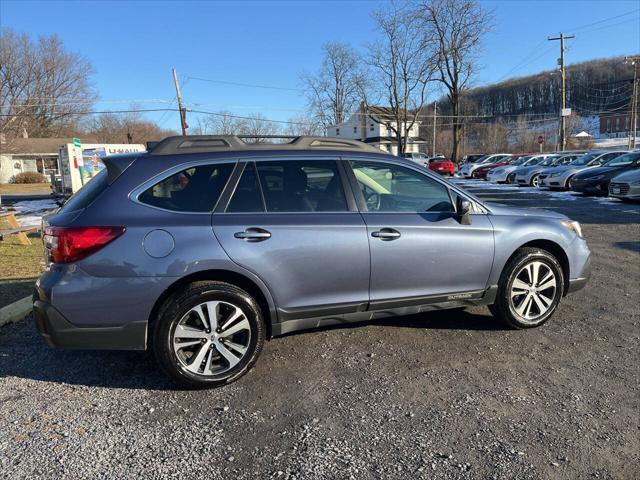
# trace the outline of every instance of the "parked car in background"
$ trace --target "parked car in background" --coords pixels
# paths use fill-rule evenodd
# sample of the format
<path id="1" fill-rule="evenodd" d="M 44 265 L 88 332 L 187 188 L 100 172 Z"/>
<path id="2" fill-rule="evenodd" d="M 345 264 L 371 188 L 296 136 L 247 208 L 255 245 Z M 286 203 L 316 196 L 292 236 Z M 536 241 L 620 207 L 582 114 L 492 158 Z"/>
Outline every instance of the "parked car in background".
<path id="1" fill-rule="evenodd" d="M 595 151 L 589 152 L 580 156 L 570 163 L 565 165 L 547 168 L 541 172 L 539 179 L 539 186 L 554 189 L 568 189 L 569 182 L 574 175 L 581 171 L 601 165 L 627 152 L 625 149 L 621 151 Z"/>
<path id="2" fill-rule="evenodd" d="M 426 166 L 426 164 L 429 158 L 429 156 L 421 152 L 406 152 L 399 155 L 403 158 L 404 158 L 415 161 L 421 164 Z"/>
<path id="3" fill-rule="evenodd" d="M 640 168 L 635 169 L 618 175 L 611 180 L 609 187 L 609 196 L 618 198 L 624 201 L 640 201 Z"/>
<path id="4" fill-rule="evenodd" d="M 480 159 L 486 156 L 486 154 L 468 154 L 463 157 L 461 163 L 474 163 Z"/>
<path id="5" fill-rule="evenodd" d="M 499 167 L 511 164 L 517 160 L 523 157 L 528 157 L 528 154 L 521 154 L 517 155 L 512 155 L 511 157 L 505 158 L 498 162 L 486 165 L 482 165 L 473 172 L 472 177 L 480 179 L 487 180 L 488 172 Z"/>
<path id="6" fill-rule="evenodd" d="M 453 176 L 456 170 L 455 164 L 450 160 L 443 157 L 435 157 L 428 160 L 428 167 L 429 169 L 442 175 Z"/>
<path id="7" fill-rule="evenodd" d="M 594 168 L 575 174 L 570 181 L 570 190 L 589 195 L 607 196 L 609 192 L 609 185 L 613 177 L 630 170 L 634 170 L 640 167 L 640 150 L 635 150 L 613 159 L 601 166 Z"/>
<path id="8" fill-rule="evenodd" d="M 229 384 L 246 374 L 258 359 L 266 338 L 316 327 L 365 321 L 369 319 L 486 304 L 494 316 L 513 328 L 526 329 L 540 326 L 550 319 L 564 296 L 587 285 L 591 255 L 579 224 L 560 213 L 535 209 L 523 210 L 485 203 L 411 161 L 386 154 L 362 142 L 323 137 L 298 137 L 285 144 L 249 144 L 233 136 L 168 137 L 144 153 L 105 157 L 105 167 L 45 223 L 44 241 L 48 267 L 36 283 L 33 309 L 37 328 L 52 346 L 86 349 L 139 350 L 152 348 L 159 365 L 173 380 L 190 387 L 213 387 Z"/>
<path id="9" fill-rule="evenodd" d="M 553 154 L 540 154 L 527 157 L 523 157 L 506 165 L 490 171 L 487 175 L 487 180 L 497 183 L 515 183 L 516 170 L 521 167 L 534 165 Z"/>
<path id="10" fill-rule="evenodd" d="M 478 168 L 482 166 L 491 164 L 498 163 L 503 159 L 511 157 L 511 154 L 506 154 L 496 154 L 488 155 L 472 163 L 466 162 L 468 163 L 463 164 L 459 171 L 460 175 L 466 178 L 472 178 L 473 172 Z"/>
<path id="11" fill-rule="evenodd" d="M 521 167 L 516 170 L 515 182 L 520 186 L 524 186 L 539 187 L 539 178 L 542 171 L 551 166 L 559 166 L 568 164 L 579 156 L 580 156 L 579 152 L 565 155 L 559 154 L 554 156 L 550 156 L 539 162 L 535 165 Z"/>

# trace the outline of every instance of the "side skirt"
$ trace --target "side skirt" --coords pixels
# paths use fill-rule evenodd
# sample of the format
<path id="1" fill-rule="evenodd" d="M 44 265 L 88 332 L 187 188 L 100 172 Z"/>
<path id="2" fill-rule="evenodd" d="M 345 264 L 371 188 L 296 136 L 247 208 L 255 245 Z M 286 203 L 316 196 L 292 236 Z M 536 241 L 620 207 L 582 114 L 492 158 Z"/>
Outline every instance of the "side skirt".
<path id="1" fill-rule="evenodd" d="M 472 306 L 491 305 L 495 300 L 498 289 L 497 285 L 484 290 L 444 295 L 396 299 L 377 302 L 371 302 L 367 311 L 352 311 L 348 313 L 339 313 L 331 306 L 313 311 L 314 315 L 300 312 L 303 318 L 289 319 L 272 325 L 272 336 L 278 336 L 293 332 L 328 326 L 366 322 L 382 318 L 410 315 L 425 312 Z"/>

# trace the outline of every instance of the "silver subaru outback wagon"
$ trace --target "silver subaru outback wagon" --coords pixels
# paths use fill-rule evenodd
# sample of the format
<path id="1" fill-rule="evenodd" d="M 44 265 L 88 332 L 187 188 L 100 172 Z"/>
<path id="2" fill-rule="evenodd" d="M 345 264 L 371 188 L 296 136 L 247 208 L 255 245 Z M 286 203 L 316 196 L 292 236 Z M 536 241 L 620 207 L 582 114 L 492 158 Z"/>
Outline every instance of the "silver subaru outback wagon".
<path id="1" fill-rule="evenodd" d="M 584 286 L 589 275 L 589 251 L 578 223 L 552 211 L 512 209 L 482 202 L 414 162 L 387 155 L 360 142 L 322 137 L 298 137 L 285 144 L 248 143 L 235 136 L 169 137 L 149 149 L 148 153 L 106 157 L 106 168 L 45 222 L 44 241 L 49 265 L 36 284 L 33 304 L 38 329 L 52 346 L 87 349 L 153 350 L 161 367 L 178 382 L 191 387 L 219 386 L 237 380 L 254 366 L 266 338 L 325 325 L 365 321 L 386 316 L 486 304 L 495 316 L 512 328 L 539 327 L 552 316 L 563 296 Z"/>

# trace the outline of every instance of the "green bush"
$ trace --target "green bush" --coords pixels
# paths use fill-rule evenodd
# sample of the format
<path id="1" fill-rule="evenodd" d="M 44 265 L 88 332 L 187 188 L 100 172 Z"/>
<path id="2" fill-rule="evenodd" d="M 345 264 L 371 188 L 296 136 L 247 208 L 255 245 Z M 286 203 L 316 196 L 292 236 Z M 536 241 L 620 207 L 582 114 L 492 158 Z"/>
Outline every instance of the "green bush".
<path id="1" fill-rule="evenodd" d="M 47 181 L 45 176 L 43 174 L 36 172 L 22 172 L 12 176 L 8 183 L 20 184 L 44 183 Z"/>

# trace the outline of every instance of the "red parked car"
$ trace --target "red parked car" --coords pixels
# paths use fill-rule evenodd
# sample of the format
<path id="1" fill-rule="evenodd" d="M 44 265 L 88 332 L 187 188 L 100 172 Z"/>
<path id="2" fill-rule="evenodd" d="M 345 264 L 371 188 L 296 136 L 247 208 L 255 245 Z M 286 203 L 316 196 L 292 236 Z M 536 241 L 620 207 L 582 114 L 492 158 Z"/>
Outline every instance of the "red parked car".
<path id="1" fill-rule="evenodd" d="M 453 176 L 455 173 L 455 167 L 454 163 L 450 160 L 444 158 L 436 157 L 428 160 L 428 165 L 429 169 L 443 175 Z"/>

